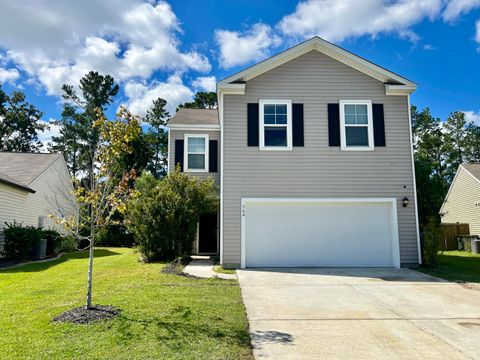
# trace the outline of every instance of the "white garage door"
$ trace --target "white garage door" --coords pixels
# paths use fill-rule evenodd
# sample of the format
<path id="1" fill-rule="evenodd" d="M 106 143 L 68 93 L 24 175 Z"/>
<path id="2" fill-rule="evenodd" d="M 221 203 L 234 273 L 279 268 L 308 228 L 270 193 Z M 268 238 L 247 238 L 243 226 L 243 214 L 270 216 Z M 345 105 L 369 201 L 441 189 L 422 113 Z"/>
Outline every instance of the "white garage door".
<path id="1" fill-rule="evenodd" d="M 399 256 L 396 199 L 370 199 L 242 199 L 242 267 L 400 267 Z"/>

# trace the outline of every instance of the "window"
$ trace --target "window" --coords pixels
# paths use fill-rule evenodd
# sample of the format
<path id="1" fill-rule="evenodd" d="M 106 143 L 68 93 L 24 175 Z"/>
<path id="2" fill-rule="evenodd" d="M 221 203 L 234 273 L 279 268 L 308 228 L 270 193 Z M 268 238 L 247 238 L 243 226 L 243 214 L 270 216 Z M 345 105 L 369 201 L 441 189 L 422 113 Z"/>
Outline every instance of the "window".
<path id="1" fill-rule="evenodd" d="M 373 135 L 372 106 L 371 101 L 340 101 L 341 140 L 341 146 L 342 150 L 373 150 L 374 146 Z"/>
<path id="2" fill-rule="evenodd" d="M 259 115 L 260 135 L 260 150 L 292 150 L 292 105 L 290 100 L 260 100 L 259 105 L 260 117 Z"/>
<path id="3" fill-rule="evenodd" d="M 196 172 L 208 172 L 208 146 L 209 142 L 208 135 L 185 135 L 184 140 L 185 146 L 184 163 L 185 171 Z"/>

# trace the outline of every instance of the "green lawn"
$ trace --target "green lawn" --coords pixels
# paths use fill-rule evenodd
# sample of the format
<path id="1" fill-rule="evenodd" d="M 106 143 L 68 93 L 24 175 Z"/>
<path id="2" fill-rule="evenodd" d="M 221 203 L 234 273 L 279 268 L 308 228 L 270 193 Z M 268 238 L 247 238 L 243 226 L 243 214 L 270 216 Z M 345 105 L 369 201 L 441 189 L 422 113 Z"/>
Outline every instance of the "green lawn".
<path id="1" fill-rule="evenodd" d="M 446 251 L 439 254 L 438 265 L 435 269 L 420 268 L 419 270 L 428 274 L 448 280 L 453 281 L 459 281 L 480 283 L 480 254 L 476 254 L 460 251 Z"/>
<path id="2" fill-rule="evenodd" d="M 32 264 L 20 268 L 0 271 L 0 359 L 7 359 L 253 359 L 247 321 L 238 282 L 216 279 L 201 280 L 161 273 L 164 264 L 144 264 L 137 261 L 138 256 L 132 249 L 114 248 L 98 248 L 94 268 L 94 304 L 111 305 L 122 308 L 122 314 L 114 320 L 87 325 L 59 324 L 51 322 L 52 318 L 66 310 L 82 305 L 84 300 L 87 270 L 87 253 L 83 252 L 67 255 L 53 262 Z"/>

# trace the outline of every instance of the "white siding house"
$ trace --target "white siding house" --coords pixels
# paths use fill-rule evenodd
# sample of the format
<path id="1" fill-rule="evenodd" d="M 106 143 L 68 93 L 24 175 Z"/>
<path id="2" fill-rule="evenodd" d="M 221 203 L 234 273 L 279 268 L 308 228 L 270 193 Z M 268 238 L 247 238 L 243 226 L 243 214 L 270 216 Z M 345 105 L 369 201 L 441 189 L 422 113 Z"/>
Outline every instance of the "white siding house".
<path id="1" fill-rule="evenodd" d="M 73 186 L 63 156 L 59 154 L 44 154 L 0 152 L 0 248 L 3 241 L 3 229 L 6 222 L 10 223 L 14 221 L 23 223 L 25 225 L 40 226 L 46 228 L 56 228 L 61 231 L 49 215 L 53 215 L 63 217 L 78 216 L 78 207 L 73 194 Z"/>

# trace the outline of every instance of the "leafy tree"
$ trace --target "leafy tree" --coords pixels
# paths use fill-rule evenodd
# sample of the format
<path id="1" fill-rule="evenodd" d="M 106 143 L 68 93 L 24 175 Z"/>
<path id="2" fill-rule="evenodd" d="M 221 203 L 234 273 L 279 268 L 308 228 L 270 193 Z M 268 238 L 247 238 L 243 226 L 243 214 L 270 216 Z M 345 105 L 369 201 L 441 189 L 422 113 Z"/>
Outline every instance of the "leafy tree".
<path id="1" fill-rule="evenodd" d="M 214 92 L 199 92 L 195 94 L 193 102 L 189 102 L 182 104 L 179 105 L 177 109 L 178 111 L 178 108 L 191 108 L 212 109 L 216 109 L 217 107 L 217 94 Z"/>
<path id="2" fill-rule="evenodd" d="M 138 195 L 128 203 L 127 222 L 129 230 L 133 233 L 142 255 L 145 261 L 166 260 L 171 260 L 177 257 L 183 257 L 191 254 L 197 227 L 197 223 L 201 214 L 215 212 L 218 203 L 216 187 L 212 178 L 200 180 L 181 172 L 177 169 L 159 181 L 152 175 L 146 172 L 136 180 L 136 188 Z"/>
<path id="3" fill-rule="evenodd" d="M 463 163 L 467 161 L 467 148 L 468 130 L 464 112 L 458 111 L 451 113 L 445 122 L 443 128 L 445 147 L 445 156 L 446 170 L 449 183 L 453 180 L 455 174 L 459 166 Z"/>
<path id="4" fill-rule="evenodd" d="M 467 162 L 480 163 L 480 126 L 473 123 L 469 123 L 471 124 L 467 124 L 467 133 L 465 141 L 466 143 L 466 158 Z"/>
<path id="5" fill-rule="evenodd" d="M 67 161 L 73 176 L 76 176 L 78 171 L 83 171 L 87 173 L 87 179 L 92 178 L 89 172 L 93 168 L 92 164 L 98 143 L 99 139 L 99 128 L 92 126 L 98 117 L 98 111 L 103 116 L 109 105 L 113 102 L 119 91 L 119 87 L 110 75 L 102 75 L 97 72 L 91 71 L 80 79 L 79 89 L 82 95 L 78 95 L 73 85 L 64 84 L 62 87 L 65 103 L 62 113 L 62 119 L 58 122 L 62 127 L 60 136 L 52 138 L 51 150 L 61 151 L 64 155 Z"/>
<path id="6" fill-rule="evenodd" d="M 136 177 L 136 172 L 133 168 L 124 172 L 120 180 L 116 180 L 115 167 L 118 163 L 118 159 L 134 152 L 133 144 L 137 141 L 141 133 L 140 120 L 124 109 L 120 110 L 115 121 L 108 121 L 99 108 L 96 119 L 91 125 L 92 131 L 98 134 L 97 143 L 91 152 L 92 159 L 89 163 L 91 167 L 88 171 L 90 178 L 87 184 L 78 183 L 75 191 L 78 203 L 90 211 L 81 211 L 78 221 L 74 217 L 55 219 L 79 240 L 89 242 L 89 256 L 88 279 L 86 309 L 92 308 L 92 287 L 94 250 L 95 238 L 98 231 L 110 225 L 122 225 L 123 215 L 119 221 L 115 214 L 124 214 L 128 200 L 135 194 L 130 184 Z M 90 229 L 89 235 L 82 232 L 86 228 Z"/>
<path id="7" fill-rule="evenodd" d="M 147 168 L 155 177 L 159 178 L 166 175 L 168 150 L 168 133 L 165 128 L 170 117 L 170 115 L 166 109 L 167 101 L 159 97 L 158 99 L 154 100 L 151 107 L 147 112 L 143 120 L 150 125 L 146 138 L 151 145 L 153 155 L 148 163 Z"/>
<path id="8" fill-rule="evenodd" d="M 48 127 L 40 121 L 43 114 L 33 105 L 27 102 L 25 94 L 19 91 L 13 91 L 10 96 L 5 93 L 0 86 L 0 151 L 29 152 L 37 152 L 41 150 L 42 144 L 38 137 L 38 132 Z"/>

